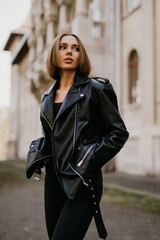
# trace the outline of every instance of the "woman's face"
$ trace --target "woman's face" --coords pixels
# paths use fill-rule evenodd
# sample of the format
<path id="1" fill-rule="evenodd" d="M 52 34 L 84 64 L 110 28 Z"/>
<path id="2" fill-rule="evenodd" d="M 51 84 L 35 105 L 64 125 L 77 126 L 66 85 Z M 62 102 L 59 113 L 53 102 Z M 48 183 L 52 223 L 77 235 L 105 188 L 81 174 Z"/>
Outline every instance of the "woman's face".
<path id="1" fill-rule="evenodd" d="M 63 70 L 73 70 L 77 69 L 79 61 L 79 45 L 77 39 L 73 36 L 69 36 L 71 35 L 62 37 L 61 41 L 60 42 L 58 56 L 58 64 L 60 69 Z"/>

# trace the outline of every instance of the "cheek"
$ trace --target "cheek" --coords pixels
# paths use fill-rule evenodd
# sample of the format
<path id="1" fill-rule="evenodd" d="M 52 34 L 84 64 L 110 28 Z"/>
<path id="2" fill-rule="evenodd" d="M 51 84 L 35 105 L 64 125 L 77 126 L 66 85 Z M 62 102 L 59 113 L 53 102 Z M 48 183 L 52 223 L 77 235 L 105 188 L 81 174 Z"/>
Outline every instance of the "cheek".
<path id="1" fill-rule="evenodd" d="M 63 57 L 63 55 L 60 51 L 57 56 L 57 60 L 58 64 L 61 64 Z"/>
<path id="2" fill-rule="evenodd" d="M 59 61 L 61 61 L 62 57 L 62 52 L 59 52 L 58 57 Z"/>
<path id="3" fill-rule="evenodd" d="M 76 59 L 77 63 L 79 63 L 79 54 L 77 54 Z"/>

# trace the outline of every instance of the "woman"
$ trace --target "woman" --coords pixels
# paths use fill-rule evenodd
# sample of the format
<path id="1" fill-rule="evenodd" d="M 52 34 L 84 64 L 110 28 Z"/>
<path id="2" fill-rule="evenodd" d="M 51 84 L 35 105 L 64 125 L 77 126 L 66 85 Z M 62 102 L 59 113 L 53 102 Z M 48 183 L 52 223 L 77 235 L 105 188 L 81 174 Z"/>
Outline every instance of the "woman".
<path id="1" fill-rule="evenodd" d="M 54 42 L 50 50 L 47 61 L 47 68 L 49 76 L 56 81 L 51 88 L 42 95 L 41 119 L 45 140 L 46 147 L 48 155 L 53 154 L 52 159 L 45 163 L 46 172 L 45 181 L 45 212 L 47 229 L 50 240 L 82 240 L 84 238 L 93 216 L 94 216 L 100 238 L 105 239 L 107 234 L 100 213 L 99 204 L 102 193 L 102 180 L 101 167 L 118 153 L 128 138 L 128 133 L 118 111 L 117 100 L 114 91 L 110 82 L 106 79 L 101 82 L 88 77 L 91 69 L 90 62 L 84 47 L 81 41 L 76 35 L 70 34 L 61 34 Z"/>

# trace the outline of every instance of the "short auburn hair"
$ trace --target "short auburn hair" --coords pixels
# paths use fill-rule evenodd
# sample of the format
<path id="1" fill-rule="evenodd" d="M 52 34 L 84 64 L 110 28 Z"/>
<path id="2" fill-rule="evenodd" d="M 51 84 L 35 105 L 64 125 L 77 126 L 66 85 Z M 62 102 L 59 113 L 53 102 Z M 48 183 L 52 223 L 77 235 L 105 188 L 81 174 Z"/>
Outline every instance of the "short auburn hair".
<path id="1" fill-rule="evenodd" d="M 72 36 L 76 38 L 78 42 L 79 46 L 79 61 L 77 69 L 78 71 L 79 72 L 87 76 L 88 76 L 91 70 L 91 64 L 88 56 L 84 46 L 79 38 L 79 37 L 74 34 L 69 33 L 65 33 L 56 37 L 49 51 L 46 64 L 47 68 L 47 71 L 50 77 L 55 80 L 58 80 L 60 75 L 59 74 L 59 70 L 58 59 L 57 54 L 59 50 L 59 47 L 61 39 L 65 36 Z"/>

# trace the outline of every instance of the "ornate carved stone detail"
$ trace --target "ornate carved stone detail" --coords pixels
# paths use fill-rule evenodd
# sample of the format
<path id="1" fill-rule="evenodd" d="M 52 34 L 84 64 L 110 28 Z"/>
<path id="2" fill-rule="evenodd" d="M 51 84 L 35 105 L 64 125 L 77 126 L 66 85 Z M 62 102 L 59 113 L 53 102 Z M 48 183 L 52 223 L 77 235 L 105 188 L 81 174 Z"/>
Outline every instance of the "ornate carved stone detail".
<path id="1" fill-rule="evenodd" d="M 88 14 L 88 7 L 89 5 L 88 0 L 76 0 L 75 15 L 83 15 L 87 16 Z"/>
<path id="2" fill-rule="evenodd" d="M 69 22 L 69 15 L 68 17 L 69 11 L 69 5 L 73 2 L 69 0 L 58 0 L 56 1 L 59 6 L 59 15 L 58 30 L 58 34 L 60 34 L 66 32 L 71 32 L 71 24 Z"/>
<path id="3" fill-rule="evenodd" d="M 39 103 L 41 101 L 41 97 L 43 93 L 44 93 L 46 89 L 50 87 L 53 83 L 46 73 L 40 70 L 41 71 L 35 72 L 33 72 L 31 77 L 30 79 L 31 83 L 30 87 L 31 91 L 35 96 Z"/>
<path id="4" fill-rule="evenodd" d="M 44 19 L 46 23 L 46 46 L 48 47 L 53 41 L 53 40 L 55 37 L 56 27 L 55 29 L 56 23 L 58 20 L 58 7 L 56 3 L 54 2 L 56 1 L 46 0 L 44 2 Z"/>
<path id="5" fill-rule="evenodd" d="M 35 32 L 37 36 L 40 35 L 44 35 L 45 33 L 45 27 L 44 16 L 42 15 L 37 15 L 35 19 L 36 23 L 35 24 Z"/>
<path id="6" fill-rule="evenodd" d="M 54 1 L 50 0 L 45 0 L 44 3 L 44 12 L 45 22 L 47 23 L 51 21 L 54 22 L 58 20 L 57 17 L 58 19 L 58 7 L 56 3 Z"/>
<path id="7" fill-rule="evenodd" d="M 40 102 L 41 95 L 45 90 L 45 89 L 51 85 L 52 81 L 47 75 L 46 70 L 46 59 L 48 52 L 50 46 L 55 38 L 56 35 L 62 33 L 67 32 L 71 32 L 71 20 L 69 17 L 70 11 L 70 7 L 72 7 L 72 16 L 77 3 L 77 8 L 81 7 L 80 8 L 78 13 L 80 13 L 83 15 L 88 13 L 88 0 L 80 0 L 73 2 L 73 0 L 32 0 L 32 5 L 31 14 L 32 22 L 30 28 L 30 34 L 28 42 L 30 48 L 29 53 L 29 63 L 28 78 L 30 79 L 31 87 L 31 91 Z"/>
<path id="8" fill-rule="evenodd" d="M 45 44 L 46 30 L 52 30 L 53 25 L 48 29 L 48 24 L 45 18 L 49 18 L 47 20 L 53 23 L 53 15 L 51 12 L 51 1 L 45 1 L 41 0 L 37 2 L 36 0 L 33 1 L 34 7 L 34 11 L 32 12 L 32 16 L 33 22 L 31 26 L 30 35 L 28 42 L 30 47 L 29 58 L 30 66 L 28 72 L 28 78 L 30 79 L 30 83 L 31 91 L 35 96 L 38 101 L 40 101 L 41 94 L 45 91 L 49 84 L 49 78 L 44 70 L 44 66 L 45 64 L 43 55 L 44 55 L 45 50 L 46 46 Z M 54 37 L 54 34 L 51 36 Z M 46 9 L 47 6 L 47 11 Z"/>

